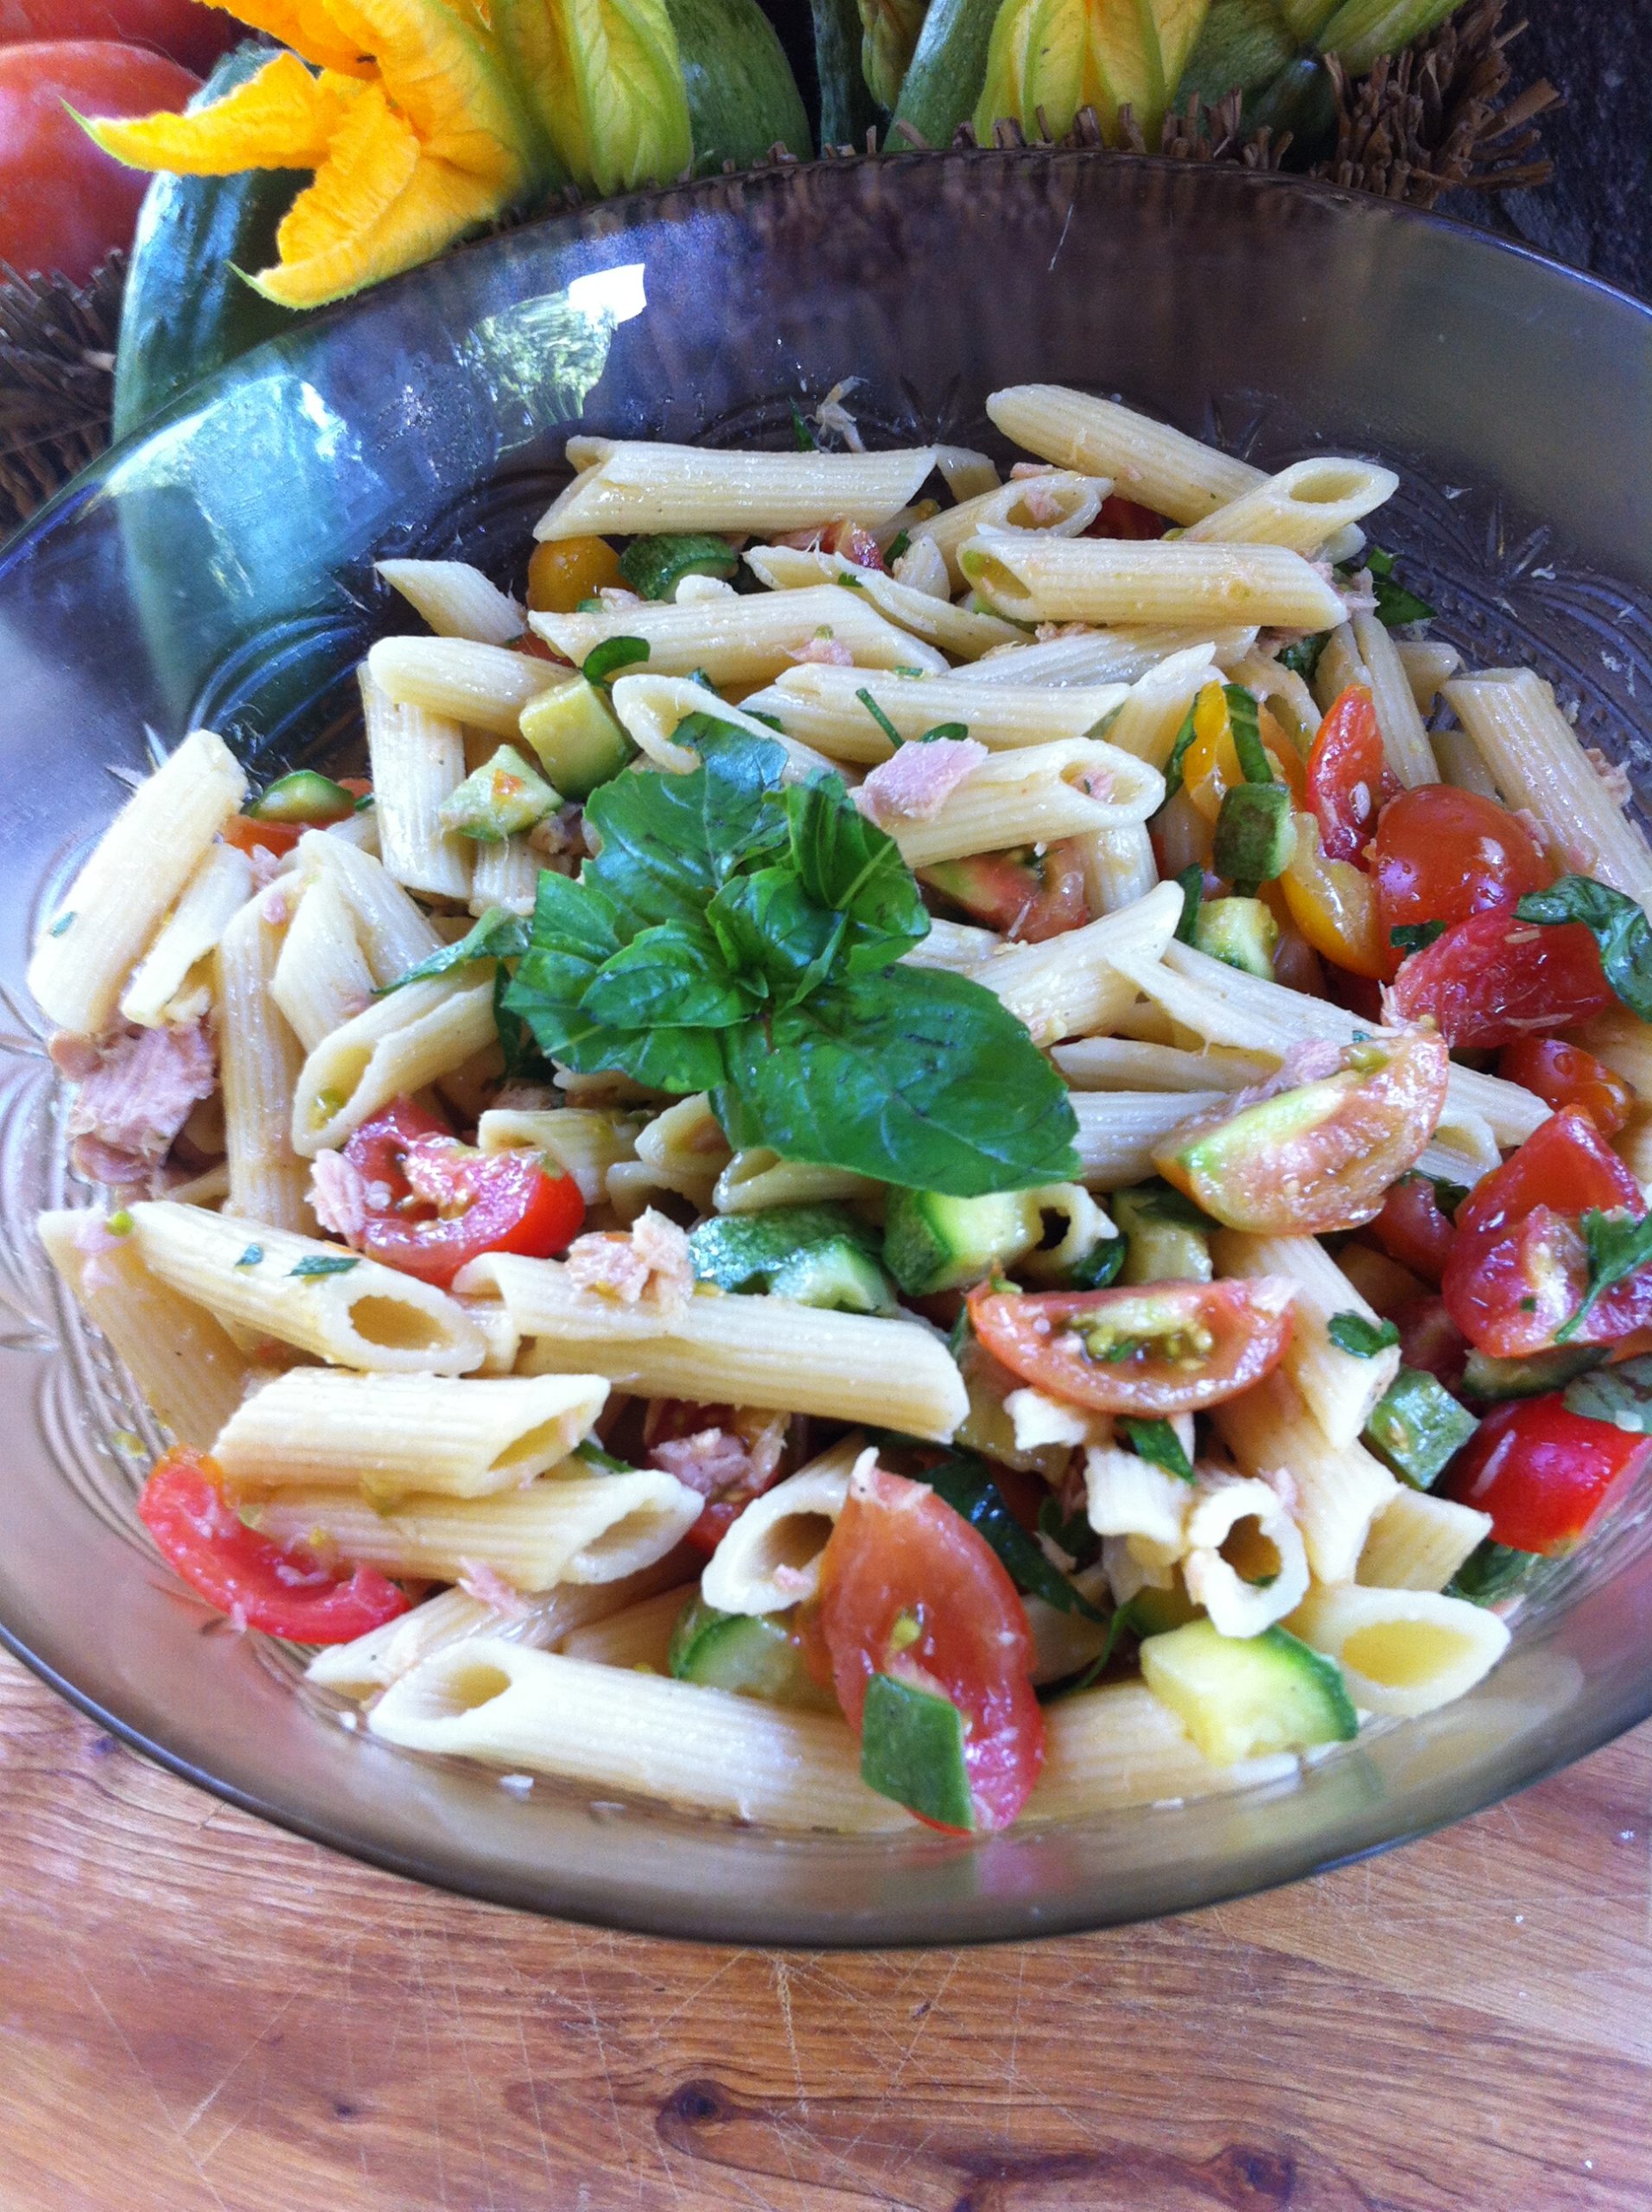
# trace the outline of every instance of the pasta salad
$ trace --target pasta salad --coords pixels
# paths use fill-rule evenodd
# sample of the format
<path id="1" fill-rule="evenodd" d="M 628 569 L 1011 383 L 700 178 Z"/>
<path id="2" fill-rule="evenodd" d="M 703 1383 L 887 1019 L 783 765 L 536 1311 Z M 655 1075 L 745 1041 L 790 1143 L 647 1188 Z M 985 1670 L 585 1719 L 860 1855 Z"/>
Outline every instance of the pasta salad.
<path id="1" fill-rule="evenodd" d="M 374 1738 L 784 1828 L 981 1830 L 1277 1779 L 1325 1747 L 1462 1695 L 1497 1662 L 1530 1573 L 1581 1540 L 1652 1456 L 1652 867 L 1619 773 L 1583 748 L 1548 686 L 1528 670 L 1466 671 L 1365 527 L 1398 480 L 1363 459 L 1318 456 L 1269 475 L 1110 400 L 1032 385 L 988 401 L 1014 466 L 956 448 L 866 452 L 840 399 L 784 454 L 575 438 L 571 482 L 537 525 L 523 603 L 461 562 L 381 562 L 424 631 L 377 642 L 359 670 L 366 778 L 295 770 L 258 789 L 217 734 L 195 730 L 136 791 L 43 927 L 29 975 L 67 1080 L 73 1165 L 102 1200 L 41 1217 L 49 1258 L 171 1435 L 137 1508 L 167 1565 L 232 1623 L 308 1648 L 311 1679 L 360 1706 Z"/>

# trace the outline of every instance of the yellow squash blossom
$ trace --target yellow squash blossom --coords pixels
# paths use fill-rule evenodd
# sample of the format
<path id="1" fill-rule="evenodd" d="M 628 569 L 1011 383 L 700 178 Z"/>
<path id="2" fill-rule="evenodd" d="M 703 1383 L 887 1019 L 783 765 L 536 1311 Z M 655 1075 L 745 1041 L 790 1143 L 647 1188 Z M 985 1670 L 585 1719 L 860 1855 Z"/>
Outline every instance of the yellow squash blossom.
<path id="1" fill-rule="evenodd" d="M 255 77 L 198 112 L 86 124 L 103 149 L 131 167 L 192 175 L 230 175 L 251 168 L 310 168 L 315 174 L 279 226 L 276 265 L 249 278 L 267 296 L 289 308 L 321 305 L 430 258 L 466 233 L 569 181 L 604 194 L 671 177 L 690 163 L 688 100 L 675 34 L 660 0 L 235 0 L 226 10 L 286 46 Z"/>
<path id="2" fill-rule="evenodd" d="M 1147 143 L 1152 147 L 1208 11 L 1209 0 L 1005 0 L 993 24 L 985 79 L 974 120 L 978 137 L 990 144 L 993 123 L 1012 118 L 1031 131 L 1044 127 L 1057 138 L 1067 133 L 1082 107 L 1093 107 L 1109 143 L 1119 140 L 1119 109 L 1128 105 Z"/>

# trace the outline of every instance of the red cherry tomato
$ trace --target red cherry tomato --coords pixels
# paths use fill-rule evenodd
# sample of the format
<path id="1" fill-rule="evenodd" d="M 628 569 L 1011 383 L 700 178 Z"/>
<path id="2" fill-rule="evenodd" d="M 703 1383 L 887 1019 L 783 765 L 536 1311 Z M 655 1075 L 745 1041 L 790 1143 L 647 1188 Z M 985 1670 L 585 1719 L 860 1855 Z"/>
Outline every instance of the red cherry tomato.
<path id="1" fill-rule="evenodd" d="M 69 111 L 92 118 L 128 117 L 181 109 L 199 88 L 199 79 L 161 55 L 111 41 L 73 40 L 0 48 L 0 257 L 22 272 L 59 272 L 81 285 L 112 250 L 130 245 L 140 204 L 150 181 L 147 174 L 125 167 L 98 149 Z"/>
<path id="2" fill-rule="evenodd" d="M 925 882 L 980 923 L 1020 942 L 1041 942 L 1085 923 L 1089 917 L 1081 845 L 1072 839 L 1051 845 L 1040 854 L 1026 848 L 936 864 L 920 872 Z"/>
<path id="3" fill-rule="evenodd" d="M 1584 924 L 1537 925 L 1517 921 L 1512 905 L 1484 910 L 1452 925 L 1434 943 L 1404 960 L 1388 995 L 1391 1018 L 1411 1023 L 1432 1016 L 1450 1048 L 1502 1046 L 1527 1033 L 1571 1026 L 1615 1002 L 1592 935 Z"/>
<path id="4" fill-rule="evenodd" d="M 874 1469 L 856 1480 L 823 1555 L 817 1625 L 830 1657 L 834 1688 L 847 1718 L 858 1731 L 871 1676 L 883 1672 L 950 1700 L 963 1718 L 965 1762 L 977 1827 L 994 1831 L 1007 1826 L 1021 1810 L 1040 1771 L 1044 1752 L 1043 1716 L 1031 1682 L 1032 1646 L 1024 1606 L 1005 1569 L 982 1538 L 929 1486 Z"/>
<path id="5" fill-rule="evenodd" d="M 1416 1297 L 1395 1309 L 1390 1316 L 1400 1332 L 1400 1349 L 1402 1365 L 1433 1375 L 1447 1389 L 1456 1391 L 1461 1383 L 1469 1347 L 1439 1295 Z"/>
<path id="6" fill-rule="evenodd" d="M 169 1567 L 205 1599 L 240 1624 L 296 1643 L 327 1644 L 346 1643 L 407 1611 L 410 1600 L 401 1589 L 372 1567 L 323 1565 L 299 1548 L 283 1549 L 245 1525 L 225 1493 L 221 1471 L 210 1457 L 178 1446 L 156 1461 L 138 1501 L 138 1512 Z"/>
<path id="7" fill-rule="evenodd" d="M 1161 539 L 1167 526 L 1165 519 L 1147 507 L 1114 493 L 1103 499 L 1096 520 L 1083 531 L 1086 537 L 1141 540 Z"/>
<path id="8" fill-rule="evenodd" d="M 224 53 L 248 35 L 244 27 L 225 13 L 189 0 L 0 0 L 0 47 L 36 41 L 91 41 L 122 42 L 151 49 L 203 77 Z"/>
<path id="9" fill-rule="evenodd" d="M 1495 1357 L 1518 1357 L 1547 1347 L 1581 1301 L 1588 1279 L 1586 1252 L 1577 1224 L 1585 1211 L 1624 1211 L 1637 1218 L 1645 1211 L 1639 1185 L 1580 1109 L 1572 1108 L 1556 1114 L 1472 1192 L 1458 1212 L 1455 1238 L 1444 1271 L 1441 1293 L 1454 1320 L 1470 1342 Z M 1577 1335 L 1580 1343 L 1613 1343 L 1652 1319 L 1652 1272 L 1643 1270 L 1608 1289 L 1592 1308 Z"/>
<path id="10" fill-rule="evenodd" d="M 1162 1282 L 1137 1288 L 1030 1294 L 979 1287 L 969 1297 L 969 1322 L 982 1344 L 1013 1374 L 1058 1398 L 1100 1411 L 1150 1418 L 1208 1407 L 1233 1396 L 1264 1377 L 1280 1360 L 1290 1338 L 1292 1297 L 1287 1285 L 1266 1277 L 1208 1283 Z"/>
<path id="11" fill-rule="evenodd" d="M 1604 1510 L 1636 1479 L 1652 1458 L 1652 1437 L 1571 1413 L 1559 1394 L 1507 1402 L 1490 1413 L 1442 1477 L 1441 1494 L 1492 1516 L 1491 1540 L 1515 1549 L 1553 1556 L 1573 1548 Z"/>
<path id="12" fill-rule="evenodd" d="M 1553 882 L 1554 871 L 1525 826 L 1504 807 L 1478 794 L 1438 783 L 1404 792 L 1382 809 L 1376 836 L 1375 872 L 1384 941 L 1394 927 L 1458 922 L 1482 910 L 1505 906 Z"/>
<path id="13" fill-rule="evenodd" d="M 1306 798 L 1320 828 L 1322 849 L 1331 858 L 1364 865 L 1363 854 L 1382 804 L 1400 789 L 1388 767 L 1371 692 L 1364 686 L 1350 685 L 1338 696 L 1325 715 L 1310 753 L 1306 773 Z"/>
<path id="14" fill-rule="evenodd" d="M 1455 1235 L 1452 1221 L 1441 1207 L 1435 1185 L 1430 1177 L 1413 1171 L 1390 1186 L 1380 1211 L 1369 1226 L 1369 1233 L 1389 1256 L 1433 1286 L 1439 1284 Z"/>
<path id="15" fill-rule="evenodd" d="M 1528 1089 L 1557 1109 L 1571 1105 L 1583 1109 L 1604 1135 L 1614 1136 L 1627 1124 L 1635 1104 L 1635 1092 L 1628 1083 L 1588 1051 L 1557 1039 L 1525 1036 L 1503 1047 L 1496 1071 L 1502 1077 Z"/>
<path id="16" fill-rule="evenodd" d="M 528 1152 L 479 1153 L 461 1144 L 412 1102 L 403 1098 L 353 1134 L 343 1149 L 346 1159 L 360 1171 L 367 1185 L 368 1210 L 365 1224 L 348 1241 L 373 1258 L 445 1289 L 466 1264 L 486 1252 L 505 1252 L 543 1258 L 565 1249 L 584 1222 L 584 1203 L 572 1178 L 546 1169 L 540 1155 Z"/>
<path id="17" fill-rule="evenodd" d="M 837 555 L 858 567 L 875 571 L 886 571 L 886 564 L 875 537 L 861 524 L 841 519 L 829 525 L 821 537 L 820 546 L 823 551 Z"/>

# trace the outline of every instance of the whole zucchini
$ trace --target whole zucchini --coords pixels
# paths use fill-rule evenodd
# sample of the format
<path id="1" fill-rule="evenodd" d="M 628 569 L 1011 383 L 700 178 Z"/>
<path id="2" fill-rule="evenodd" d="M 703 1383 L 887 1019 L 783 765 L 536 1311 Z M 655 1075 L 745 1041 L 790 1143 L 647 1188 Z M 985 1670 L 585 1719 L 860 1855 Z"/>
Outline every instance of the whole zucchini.
<path id="1" fill-rule="evenodd" d="M 894 120 L 911 124 L 931 148 L 945 149 L 960 124 L 972 116 L 984 83 L 988 48 L 1001 0 L 931 0 L 918 41 L 902 86 Z"/>
<path id="2" fill-rule="evenodd" d="M 665 0 L 676 35 L 687 91 L 696 173 L 712 173 L 731 160 L 742 168 L 760 158 L 778 141 L 803 160 L 811 157 L 813 147 L 803 100 L 778 37 L 755 0 Z"/>
<path id="3" fill-rule="evenodd" d="M 202 378 L 300 320 L 298 314 L 263 299 L 237 271 L 264 268 L 276 260 L 276 228 L 309 176 L 305 171 L 257 170 L 224 177 L 157 175 L 143 201 L 129 270 L 115 368 L 113 435 L 121 438 Z M 250 78 L 272 57 L 270 48 L 249 41 L 222 59 L 189 105 L 192 111 L 211 104 Z"/>

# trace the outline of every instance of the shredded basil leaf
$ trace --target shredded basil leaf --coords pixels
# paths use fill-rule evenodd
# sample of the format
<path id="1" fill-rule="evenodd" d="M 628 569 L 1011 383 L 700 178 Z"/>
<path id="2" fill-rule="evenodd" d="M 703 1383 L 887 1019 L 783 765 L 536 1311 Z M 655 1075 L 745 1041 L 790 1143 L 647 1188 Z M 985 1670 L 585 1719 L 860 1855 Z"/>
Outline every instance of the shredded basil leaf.
<path id="1" fill-rule="evenodd" d="M 1170 1421 L 1162 1418 L 1147 1419 L 1121 1415 L 1117 1424 L 1137 1454 L 1175 1477 L 1191 1483 L 1195 1479 L 1194 1470 Z"/>
<path id="2" fill-rule="evenodd" d="M 631 1464 L 607 1452 L 592 1439 L 587 1438 L 574 1446 L 573 1455 L 602 1471 L 614 1473 L 632 1473 L 638 1471 Z"/>
<path id="3" fill-rule="evenodd" d="M 1166 803 L 1182 788 L 1185 759 L 1196 736 L 1195 705 L 1190 704 L 1172 745 L 1164 772 Z"/>
<path id="4" fill-rule="evenodd" d="M 1325 632 L 1307 636 L 1282 649 L 1277 657 L 1280 664 L 1299 676 L 1305 683 L 1312 683 L 1331 632 Z"/>
<path id="5" fill-rule="evenodd" d="M 1580 1225 L 1588 1256 L 1589 1275 L 1587 1288 L 1577 1309 L 1555 1332 L 1556 1344 L 1570 1343 L 1600 1296 L 1652 1261 L 1652 1214 L 1637 1219 L 1624 1212 L 1589 1210 L 1583 1215 Z"/>
<path id="6" fill-rule="evenodd" d="M 1446 925 L 1444 922 L 1436 920 L 1419 924 L 1395 925 L 1388 931 L 1392 947 L 1407 954 L 1422 950 L 1437 940 L 1444 932 Z"/>
<path id="7" fill-rule="evenodd" d="M 77 918 L 76 913 L 72 911 L 64 913 L 51 925 L 47 934 L 53 938 L 60 938 L 72 926 Z"/>
<path id="8" fill-rule="evenodd" d="M 969 734 L 968 724 L 957 721 L 950 721 L 936 725 L 920 734 L 918 742 L 927 743 L 937 741 L 963 741 L 968 740 Z"/>
<path id="9" fill-rule="evenodd" d="M 862 686 L 856 690 L 855 697 L 882 731 L 894 747 L 898 750 L 904 741 L 899 731 L 879 705 L 867 689 Z"/>
<path id="10" fill-rule="evenodd" d="M 480 959 L 518 959 L 528 948 L 530 925 L 525 918 L 499 906 L 487 908 L 466 935 L 451 944 L 442 946 L 389 984 L 378 987 L 374 995 L 384 995 L 415 982 L 429 980 Z"/>
<path id="11" fill-rule="evenodd" d="M 1014 1517 L 984 1463 L 968 1455 L 956 1455 L 918 1475 L 986 1541 L 1020 1588 L 1061 1611 L 1076 1613 L 1098 1623 L 1107 1618 L 1047 1558 L 1038 1541 Z"/>
<path id="12" fill-rule="evenodd" d="M 1527 894 L 1516 904 L 1515 915 L 1519 920 L 1547 925 L 1581 921 L 1595 938 L 1605 977 L 1619 1001 L 1642 1019 L 1652 1020 L 1652 927 L 1639 903 L 1617 890 L 1584 875 L 1567 875 L 1546 890 Z"/>
<path id="13" fill-rule="evenodd" d="M 818 442 L 795 402 L 790 403 L 790 412 L 795 443 L 797 450 L 807 453 L 819 450 Z"/>
<path id="14" fill-rule="evenodd" d="M 263 1262 L 264 1255 L 264 1248 L 257 1243 L 248 1244 L 234 1264 L 238 1268 L 256 1266 Z"/>
<path id="15" fill-rule="evenodd" d="M 903 528 L 891 542 L 885 554 L 886 563 L 891 566 L 909 550 L 912 542 L 911 532 Z"/>
<path id="16" fill-rule="evenodd" d="M 1352 1310 L 1336 1313 L 1327 1321 L 1327 1334 L 1332 1344 L 1346 1354 L 1361 1358 L 1371 1358 L 1400 1342 L 1400 1332 L 1392 1320 L 1376 1322 Z"/>
<path id="17" fill-rule="evenodd" d="M 308 1255 L 300 1260 L 289 1272 L 291 1277 L 309 1278 L 335 1275 L 349 1271 L 360 1264 L 359 1255 Z"/>
<path id="18" fill-rule="evenodd" d="M 626 667 L 649 660 L 651 649 L 646 640 L 632 636 L 613 636 L 596 645 L 581 664 L 581 673 L 593 685 L 605 685 Z"/>
<path id="19" fill-rule="evenodd" d="M 1397 581 L 1395 575 L 1395 557 L 1381 547 L 1370 546 L 1353 567 L 1364 566 L 1372 576 L 1376 618 L 1387 627 L 1400 627 L 1435 618 L 1437 609 Z"/>

